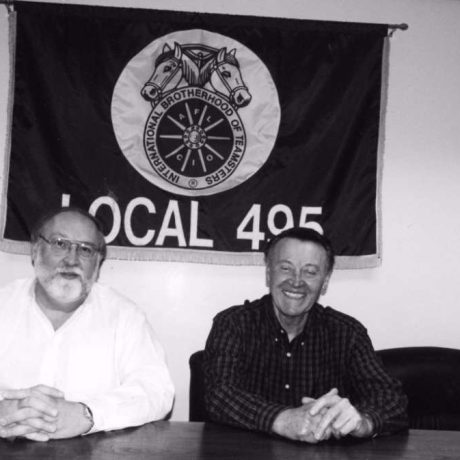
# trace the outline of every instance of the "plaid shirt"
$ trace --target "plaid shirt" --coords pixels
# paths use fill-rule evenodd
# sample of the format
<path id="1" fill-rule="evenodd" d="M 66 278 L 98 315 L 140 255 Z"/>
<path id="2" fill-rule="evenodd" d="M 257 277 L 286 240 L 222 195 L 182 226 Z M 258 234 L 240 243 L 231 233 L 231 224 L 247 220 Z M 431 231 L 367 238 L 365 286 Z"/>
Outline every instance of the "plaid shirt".
<path id="1" fill-rule="evenodd" d="M 276 416 L 286 408 L 300 406 L 302 396 L 318 398 L 334 387 L 338 389 L 340 396 L 347 397 L 357 410 L 371 418 L 376 434 L 388 433 L 407 428 L 407 398 L 401 391 L 401 385 L 386 373 L 375 353 L 365 328 L 356 320 L 331 308 L 315 304 L 310 311 L 303 332 L 290 342 L 275 315 L 270 294 L 260 299 L 227 309 L 216 316 L 206 346 L 203 363 L 206 391 L 205 397 L 208 414 L 213 420 L 255 430 L 270 432 Z"/>

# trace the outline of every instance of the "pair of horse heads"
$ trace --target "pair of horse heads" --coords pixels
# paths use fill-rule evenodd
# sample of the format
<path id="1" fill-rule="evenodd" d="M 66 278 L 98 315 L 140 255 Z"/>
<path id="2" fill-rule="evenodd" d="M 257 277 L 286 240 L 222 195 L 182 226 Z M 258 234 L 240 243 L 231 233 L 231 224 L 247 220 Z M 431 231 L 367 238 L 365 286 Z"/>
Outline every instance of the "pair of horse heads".
<path id="1" fill-rule="evenodd" d="M 164 45 L 163 50 L 156 60 L 153 74 L 145 84 L 141 91 L 142 96 L 153 105 L 157 104 L 159 100 L 172 90 L 184 86 L 193 86 L 204 87 L 208 82 L 214 91 L 225 97 L 237 108 L 243 107 L 249 104 L 251 97 L 248 89 L 243 80 L 235 49 L 228 52 L 225 47 L 210 53 L 208 59 L 203 60 L 199 65 L 190 54 L 184 52 L 180 44 L 175 43 L 173 50 L 168 44 Z"/>

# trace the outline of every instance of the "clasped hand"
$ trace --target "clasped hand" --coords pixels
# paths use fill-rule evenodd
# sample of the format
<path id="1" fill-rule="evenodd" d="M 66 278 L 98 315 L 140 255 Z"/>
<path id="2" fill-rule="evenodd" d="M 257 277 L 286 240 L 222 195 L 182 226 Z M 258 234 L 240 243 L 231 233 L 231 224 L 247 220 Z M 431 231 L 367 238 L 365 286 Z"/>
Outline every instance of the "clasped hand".
<path id="1" fill-rule="evenodd" d="M 371 435 L 373 429 L 372 424 L 368 418 L 362 416 L 347 398 L 343 398 L 339 396 L 337 389 L 334 388 L 330 391 L 316 400 L 311 398 L 306 397 L 302 398 L 302 406 L 295 408 L 286 410 L 280 413 L 275 420 L 273 427 L 274 432 L 283 436 L 293 439 L 311 443 L 316 443 L 320 441 L 328 439 L 332 436 L 338 439 L 344 436 L 349 435 L 359 437 L 363 437 Z"/>
<path id="2" fill-rule="evenodd" d="M 0 438 L 8 438 L 23 437 L 31 440 L 38 441 L 76 436 L 85 432 L 89 427 L 89 423 L 83 415 L 83 410 L 80 403 L 67 401 L 61 391 L 55 388 L 44 385 L 38 385 L 30 388 L 17 390 L 0 390 Z"/>

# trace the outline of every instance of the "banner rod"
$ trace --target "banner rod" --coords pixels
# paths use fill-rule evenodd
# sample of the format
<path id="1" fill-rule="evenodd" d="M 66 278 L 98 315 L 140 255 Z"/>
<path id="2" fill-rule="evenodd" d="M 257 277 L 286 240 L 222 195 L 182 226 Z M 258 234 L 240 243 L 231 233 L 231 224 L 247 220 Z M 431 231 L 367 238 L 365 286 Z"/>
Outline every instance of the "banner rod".
<path id="1" fill-rule="evenodd" d="M 396 30 L 404 30 L 402 31 L 408 30 L 409 27 L 407 23 L 401 23 L 399 24 L 388 24 L 388 28 L 392 31 L 392 33 Z M 15 0 L 0 0 L 0 5 L 3 4 L 6 6 L 9 11 L 11 11 L 13 6 L 14 6 Z"/>
<path id="2" fill-rule="evenodd" d="M 390 38 L 396 30 L 400 30 L 404 31 L 408 30 L 409 27 L 407 23 L 403 23 L 399 24 L 388 24 L 388 28 L 390 31 Z"/>
<path id="3" fill-rule="evenodd" d="M 388 28 L 390 31 L 390 36 L 392 36 L 395 31 L 398 30 L 406 31 L 409 27 L 407 23 L 401 23 L 399 24 L 388 24 Z M 3 4 L 7 8 L 8 12 L 10 12 L 14 11 L 14 6 L 15 0 L 0 0 L 0 5 Z"/>

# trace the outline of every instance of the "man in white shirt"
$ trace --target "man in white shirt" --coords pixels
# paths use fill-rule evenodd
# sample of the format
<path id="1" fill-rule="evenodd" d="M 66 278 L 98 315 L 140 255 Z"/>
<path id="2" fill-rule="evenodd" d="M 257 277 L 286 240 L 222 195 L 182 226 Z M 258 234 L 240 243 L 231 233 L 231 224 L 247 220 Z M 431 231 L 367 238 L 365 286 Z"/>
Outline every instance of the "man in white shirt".
<path id="1" fill-rule="evenodd" d="M 32 233 L 31 245 L 35 279 L 16 281 L 0 290 L 0 438 L 22 437 L 38 441 L 72 437 L 92 432 L 136 426 L 165 417 L 172 408 L 174 391 L 161 346 L 156 339 L 144 313 L 133 303 L 114 291 L 96 283 L 106 252 L 104 238 L 98 222 L 91 215 L 77 208 L 62 208 L 41 220 Z"/>

